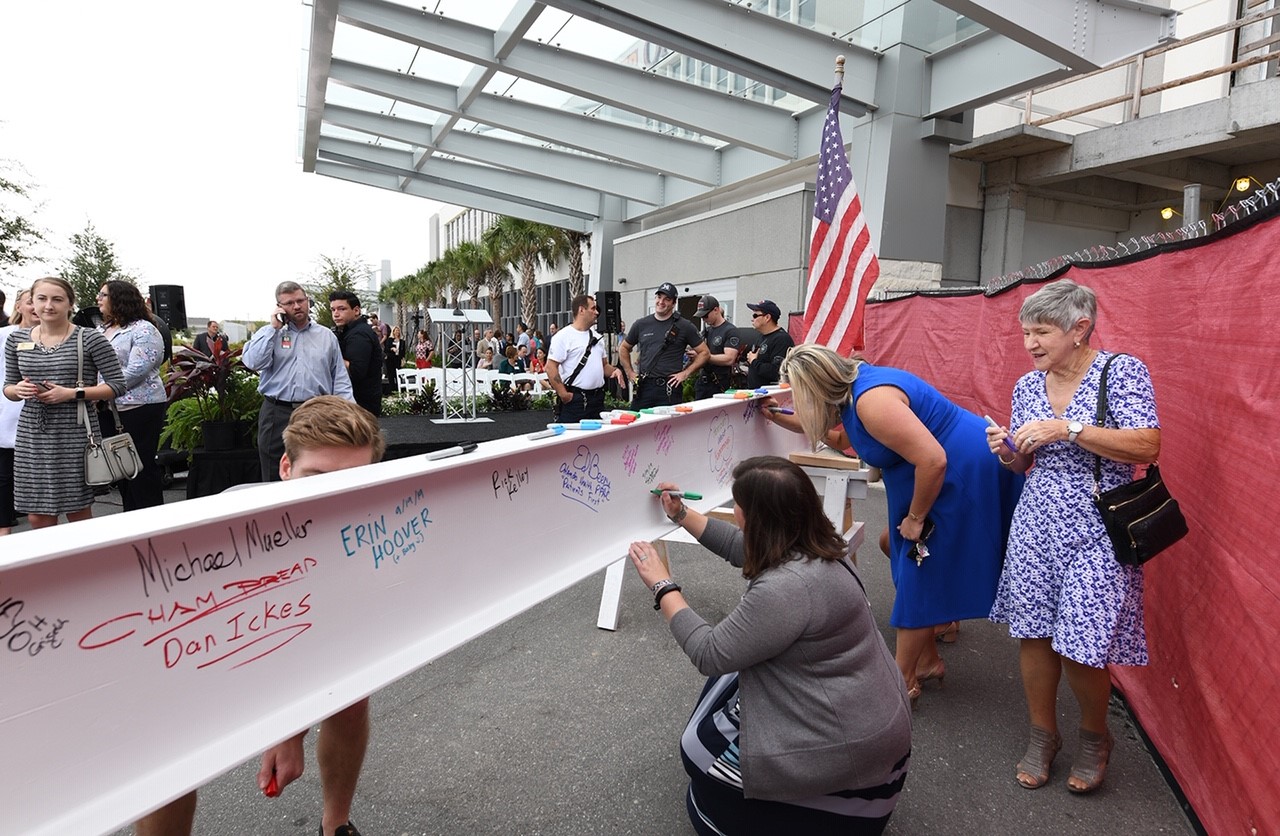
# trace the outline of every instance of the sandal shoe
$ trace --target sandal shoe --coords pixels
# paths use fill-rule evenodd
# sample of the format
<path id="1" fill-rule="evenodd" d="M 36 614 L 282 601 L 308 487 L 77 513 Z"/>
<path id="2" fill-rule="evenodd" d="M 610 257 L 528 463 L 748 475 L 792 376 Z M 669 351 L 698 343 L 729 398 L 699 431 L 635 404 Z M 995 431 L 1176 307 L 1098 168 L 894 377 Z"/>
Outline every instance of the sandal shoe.
<path id="1" fill-rule="evenodd" d="M 959 627 L 958 621 L 951 621 L 939 630 L 935 629 L 935 641 L 950 644 L 955 643 L 958 637 Z"/>
<path id="2" fill-rule="evenodd" d="M 946 667 L 944 661 L 940 660 L 931 668 L 926 670 L 917 670 L 917 681 L 922 684 L 927 681 L 936 679 L 941 684 L 945 677 L 946 673 Z"/>
<path id="3" fill-rule="evenodd" d="M 1021 786 L 1028 789 L 1036 789 L 1048 783 L 1051 764 L 1062 746 L 1062 739 L 1060 735 L 1038 726 L 1031 725 L 1029 745 L 1023 758 L 1017 765 L 1016 779 Z"/>
<path id="4" fill-rule="evenodd" d="M 917 685 L 907 690 L 907 695 L 909 699 L 912 711 L 915 712 L 919 698 L 921 694 L 921 689 L 919 685 Z"/>
<path id="5" fill-rule="evenodd" d="M 1114 742 L 1109 730 L 1102 733 L 1091 732 L 1080 728 L 1079 735 L 1080 748 L 1072 766 L 1067 785 L 1068 790 L 1074 793 L 1083 794 L 1096 790 L 1103 782 Z M 1073 778 L 1080 785 L 1072 784 Z"/>

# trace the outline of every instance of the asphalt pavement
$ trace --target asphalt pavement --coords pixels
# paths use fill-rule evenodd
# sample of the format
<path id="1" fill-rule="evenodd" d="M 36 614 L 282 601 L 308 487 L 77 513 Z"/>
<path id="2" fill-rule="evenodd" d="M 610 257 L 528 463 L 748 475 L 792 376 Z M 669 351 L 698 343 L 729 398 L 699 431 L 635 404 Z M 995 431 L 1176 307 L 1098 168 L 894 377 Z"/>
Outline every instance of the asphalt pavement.
<path id="1" fill-rule="evenodd" d="M 588 578 L 374 695 L 372 736 L 352 816 L 364 836 L 411 834 L 628 834 L 656 836 L 694 833 L 686 818 L 678 737 L 704 680 L 677 648 L 643 584 L 628 569 L 617 633 L 594 626 L 604 573 Z M 941 646 L 947 669 L 946 683 L 928 682 L 914 718 L 913 758 L 906 787 L 888 834 L 1189 834 L 1195 832 L 1119 700 L 1113 700 L 1110 725 L 1117 741 L 1105 785 L 1091 796 L 1070 795 L 1064 784 L 1076 746 L 1077 710 L 1063 685 L 1060 722 L 1066 742 L 1046 787 L 1028 792 L 1014 781 L 1014 766 L 1025 748 L 1027 724 L 1017 665 L 1017 647 L 1000 625 L 968 620 L 955 644 Z M 313 733 L 307 736 L 307 772 L 277 799 L 266 799 L 255 787 L 256 759 L 214 779 L 200 791 L 197 835 L 288 836 L 317 833 L 321 806 Z M 739 573 L 698 546 L 675 544 L 671 549 L 673 570 L 692 606 L 712 622 L 734 607 L 745 585 Z M 893 591 L 887 563 L 874 543 L 885 524 L 884 492 L 874 485 L 867 500 L 856 502 L 855 515 L 868 526 L 858 563 L 883 635 L 893 647 L 888 621 Z M 569 548 L 565 543 L 496 540 L 476 547 L 510 549 L 514 560 L 522 549 Z M 116 494 L 98 501 L 97 514 L 120 511 Z M 180 482 L 166 499 L 179 502 L 185 495 Z"/>

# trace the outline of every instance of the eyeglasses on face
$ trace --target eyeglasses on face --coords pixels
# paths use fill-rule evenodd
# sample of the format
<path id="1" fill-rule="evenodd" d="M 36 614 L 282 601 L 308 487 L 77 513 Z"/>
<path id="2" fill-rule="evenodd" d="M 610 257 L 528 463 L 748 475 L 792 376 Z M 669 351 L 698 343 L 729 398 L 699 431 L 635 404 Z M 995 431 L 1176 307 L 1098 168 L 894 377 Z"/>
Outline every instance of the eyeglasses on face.
<path id="1" fill-rule="evenodd" d="M 757 312 L 752 314 L 752 319 L 763 317 L 768 315 L 762 312 Z"/>

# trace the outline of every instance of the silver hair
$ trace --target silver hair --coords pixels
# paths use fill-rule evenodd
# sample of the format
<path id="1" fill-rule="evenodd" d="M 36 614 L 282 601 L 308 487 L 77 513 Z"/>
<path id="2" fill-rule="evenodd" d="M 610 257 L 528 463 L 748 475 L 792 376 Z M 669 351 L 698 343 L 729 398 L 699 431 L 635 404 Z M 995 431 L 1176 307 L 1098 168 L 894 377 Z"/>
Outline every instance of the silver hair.
<path id="1" fill-rule="evenodd" d="M 1092 333 L 1096 324 L 1097 304 L 1095 292 L 1090 288 L 1080 285 L 1069 279 L 1063 279 L 1047 285 L 1024 300 L 1019 313 L 1019 321 L 1028 324 L 1046 323 L 1054 325 L 1067 332 L 1081 319 L 1088 319 L 1090 324 L 1085 336 L 1086 341 Z"/>

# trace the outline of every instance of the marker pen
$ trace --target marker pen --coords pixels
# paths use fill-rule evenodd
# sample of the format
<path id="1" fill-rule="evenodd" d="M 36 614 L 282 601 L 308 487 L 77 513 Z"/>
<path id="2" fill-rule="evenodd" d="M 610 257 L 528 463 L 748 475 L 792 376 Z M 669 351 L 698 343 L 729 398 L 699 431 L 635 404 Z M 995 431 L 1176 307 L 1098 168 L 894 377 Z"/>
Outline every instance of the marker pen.
<path id="1" fill-rule="evenodd" d="M 1019 452 L 1016 446 L 1012 441 L 1009 435 L 1006 435 L 1003 442 L 1007 448 L 1016 454 Z M 989 426 L 999 429 L 999 424 L 987 414 L 983 416 Z"/>
<path id="2" fill-rule="evenodd" d="M 793 409 L 774 406 L 766 408 L 773 414 L 794 415 L 795 413 Z"/>
<path id="3" fill-rule="evenodd" d="M 280 791 L 277 780 L 275 769 L 273 768 L 271 777 L 268 784 L 263 791 L 265 796 L 272 798 L 278 797 L 280 795 Z"/>
<path id="4" fill-rule="evenodd" d="M 597 420 L 585 420 L 576 423 L 549 424 L 547 429 L 554 429 L 558 427 L 562 430 L 597 430 L 601 429 L 603 425 L 601 421 Z"/>
<path id="5" fill-rule="evenodd" d="M 555 425 L 543 431 L 535 432 L 525 437 L 529 440 L 535 440 L 553 437 L 563 434 L 565 430 L 563 426 Z"/>
<path id="6" fill-rule="evenodd" d="M 438 460 L 465 454 L 475 451 L 478 445 L 475 443 L 463 443 L 465 444 L 443 449 L 426 455 L 426 459 L 430 461 Z"/>
<path id="7" fill-rule="evenodd" d="M 651 490 L 651 493 L 655 495 L 660 495 L 666 493 L 685 499 L 694 500 L 700 500 L 704 498 L 701 494 L 687 491 L 671 491 L 673 490 L 664 491 L 656 488 Z"/>

